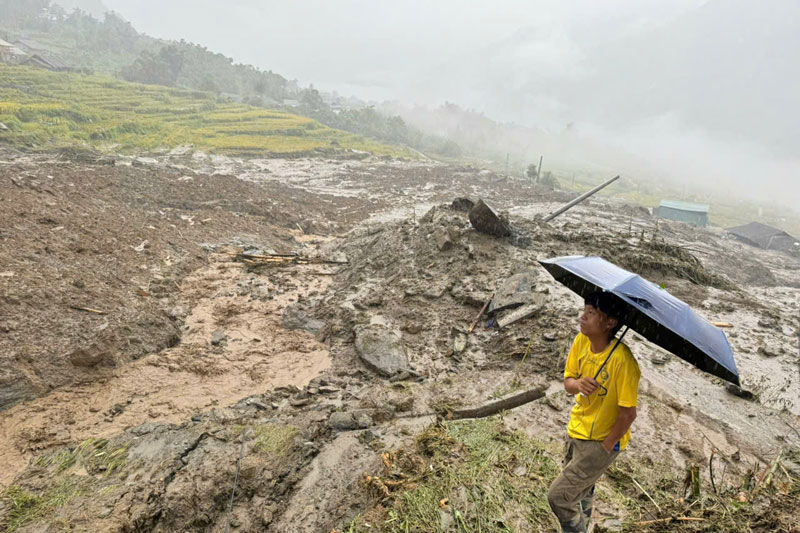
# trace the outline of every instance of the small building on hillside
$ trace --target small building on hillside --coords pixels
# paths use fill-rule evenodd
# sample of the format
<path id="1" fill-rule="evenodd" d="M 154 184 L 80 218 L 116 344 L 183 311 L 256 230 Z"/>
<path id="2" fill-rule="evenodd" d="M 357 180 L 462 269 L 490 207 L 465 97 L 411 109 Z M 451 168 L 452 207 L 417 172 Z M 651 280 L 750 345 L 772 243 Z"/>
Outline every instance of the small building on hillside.
<path id="1" fill-rule="evenodd" d="M 654 215 L 660 218 L 682 222 L 701 227 L 707 227 L 709 223 L 708 218 L 709 205 L 689 203 L 685 202 L 664 200 L 660 204 L 654 211 Z"/>
<path id="2" fill-rule="evenodd" d="M 800 253 L 800 240 L 777 228 L 757 222 L 750 222 L 752 223 L 730 228 L 727 231 L 741 241 L 749 245 L 769 250 L 776 250 L 791 253 Z"/>
<path id="3" fill-rule="evenodd" d="M 72 71 L 76 70 L 66 64 L 58 57 L 52 54 L 40 54 L 32 54 L 24 58 L 20 63 L 20 64 L 34 67 L 43 68 L 54 71 Z"/>
<path id="4" fill-rule="evenodd" d="M 23 38 L 24 39 L 19 39 L 14 42 L 14 46 L 21 50 L 27 54 L 37 54 L 46 53 L 50 52 L 49 48 L 42 44 L 38 42 L 31 39 Z"/>
<path id="5" fill-rule="evenodd" d="M 9 63 L 17 61 L 20 57 L 25 55 L 24 52 L 14 45 L 4 40 L 0 39 L 0 61 Z"/>

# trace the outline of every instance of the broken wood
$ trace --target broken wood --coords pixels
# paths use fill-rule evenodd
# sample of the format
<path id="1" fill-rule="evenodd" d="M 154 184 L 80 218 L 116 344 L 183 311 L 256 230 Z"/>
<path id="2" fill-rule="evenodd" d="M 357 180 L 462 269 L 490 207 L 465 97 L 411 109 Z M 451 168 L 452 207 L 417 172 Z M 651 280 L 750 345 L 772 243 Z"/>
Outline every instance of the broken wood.
<path id="1" fill-rule="evenodd" d="M 458 410 L 449 412 L 446 417 L 449 420 L 457 420 L 473 418 L 484 418 L 499 413 L 499 412 L 512 409 L 539 399 L 545 396 L 546 387 L 541 387 L 532 389 L 507 398 L 490 403 L 480 407 L 470 409 Z"/>
<path id="2" fill-rule="evenodd" d="M 662 510 L 656 502 L 650 495 L 637 481 L 633 476 L 630 476 L 631 480 L 642 493 L 651 501 L 658 511 L 659 514 L 662 514 Z"/>
<path id="3" fill-rule="evenodd" d="M 712 324 L 713 325 L 719 328 L 731 328 L 735 326 L 732 323 L 728 322 L 719 322 L 713 321 Z"/>
<path id="4" fill-rule="evenodd" d="M 493 299 L 494 299 L 495 293 L 493 293 L 483 306 L 473 322 L 470 326 L 468 330 L 468 334 L 472 332 L 490 304 Z"/>
<path id="5" fill-rule="evenodd" d="M 77 306 L 69 306 L 71 309 L 103 315 L 107 314 L 105 311 L 89 308 Z"/>
<path id="6" fill-rule="evenodd" d="M 705 521 L 705 519 L 700 517 L 689 517 L 683 516 L 681 517 L 672 517 L 652 520 L 637 522 L 634 523 L 634 525 L 641 526 L 647 525 L 662 524 L 670 523 L 676 521 Z"/>
<path id="7" fill-rule="evenodd" d="M 784 450 L 782 448 L 769 468 L 766 469 L 764 473 L 758 481 L 752 492 L 753 496 L 757 494 L 762 487 L 768 486 L 771 482 L 775 472 L 780 462 Z"/>
<path id="8" fill-rule="evenodd" d="M 697 501 L 700 497 L 701 490 L 700 485 L 700 472 L 699 465 L 693 464 L 687 467 L 686 476 L 684 483 L 684 496 L 689 489 L 690 491 L 689 497 L 685 499 L 692 501 Z"/>
<path id="9" fill-rule="evenodd" d="M 231 253 L 235 257 L 251 263 L 284 263 L 307 264 L 315 263 L 322 264 L 348 264 L 348 261 L 339 261 L 320 259 L 312 259 L 294 254 L 259 254 Z"/>

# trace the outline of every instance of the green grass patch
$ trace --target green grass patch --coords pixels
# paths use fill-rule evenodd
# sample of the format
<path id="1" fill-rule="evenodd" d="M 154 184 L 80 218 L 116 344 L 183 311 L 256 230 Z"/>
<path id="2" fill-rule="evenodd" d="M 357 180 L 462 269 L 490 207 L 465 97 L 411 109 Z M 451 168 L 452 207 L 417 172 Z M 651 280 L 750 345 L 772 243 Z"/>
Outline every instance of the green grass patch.
<path id="1" fill-rule="evenodd" d="M 361 136 L 327 127 L 307 117 L 220 100 L 212 93 L 124 82 L 106 77 L 56 72 L 0 64 L 0 121 L 9 129 L 0 131 L 0 141 L 25 149 L 46 149 L 77 145 L 132 153 L 173 147 L 185 144 L 210 152 L 260 156 L 341 152 L 347 150 L 357 150 L 375 154 L 415 158 L 413 152 L 404 148 L 370 141 Z"/>
<path id="2" fill-rule="evenodd" d="M 254 449 L 261 453 L 277 455 L 281 457 L 287 455 L 298 432 L 297 428 L 289 425 L 275 424 L 254 425 L 255 438 Z"/>
<path id="3" fill-rule="evenodd" d="M 3 524 L 8 532 L 13 532 L 30 523 L 46 520 L 53 514 L 55 510 L 64 505 L 74 498 L 87 492 L 86 481 L 74 476 L 69 476 L 63 478 L 39 494 L 34 494 L 19 486 L 13 485 L 0 492 L 0 498 L 11 508 Z"/>
<path id="4" fill-rule="evenodd" d="M 499 417 L 484 419 L 450 422 L 430 427 L 418 437 L 416 455 L 399 454 L 383 462 L 391 465 L 382 476 L 366 478 L 368 485 L 382 500 L 378 507 L 386 510 L 377 522 L 375 511 L 363 513 L 348 526 L 349 531 L 371 531 L 394 532 L 417 531 L 434 532 L 455 531 L 466 532 L 555 531 L 557 525 L 547 502 L 548 487 L 561 469 L 555 456 L 558 452 L 518 431 L 507 431 Z M 367 519 L 372 527 L 366 528 Z"/>
<path id="5" fill-rule="evenodd" d="M 56 473 L 62 473 L 75 466 L 83 466 L 89 474 L 101 473 L 106 475 L 110 475 L 121 470 L 126 465 L 130 443 L 112 444 L 108 439 L 92 438 L 82 442 L 73 449 L 60 451 L 37 458 L 35 464 L 45 467 L 55 466 Z"/>

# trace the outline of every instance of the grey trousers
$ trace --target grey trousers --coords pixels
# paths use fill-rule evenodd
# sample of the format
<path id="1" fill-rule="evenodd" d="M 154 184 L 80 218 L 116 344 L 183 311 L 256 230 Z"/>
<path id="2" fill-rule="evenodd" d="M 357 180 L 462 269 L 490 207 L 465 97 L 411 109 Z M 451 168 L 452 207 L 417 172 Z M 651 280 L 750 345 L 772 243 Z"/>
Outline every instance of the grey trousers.
<path id="1" fill-rule="evenodd" d="M 564 533 L 582 533 L 587 530 L 592 508 L 592 499 L 596 482 L 617 457 L 619 452 L 614 450 L 610 455 L 604 449 L 600 441 L 579 440 L 568 437 L 565 448 L 564 469 L 558 478 L 554 481 L 549 490 L 548 499 L 551 508 L 559 520 Z"/>

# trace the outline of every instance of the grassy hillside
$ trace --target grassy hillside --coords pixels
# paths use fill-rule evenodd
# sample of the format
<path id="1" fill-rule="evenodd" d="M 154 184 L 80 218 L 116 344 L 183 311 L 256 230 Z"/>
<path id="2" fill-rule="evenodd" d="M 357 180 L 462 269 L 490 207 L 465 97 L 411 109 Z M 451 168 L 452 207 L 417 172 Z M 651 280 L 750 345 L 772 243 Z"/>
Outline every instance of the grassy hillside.
<path id="1" fill-rule="evenodd" d="M 22 148 L 51 148 L 79 144 L 100 148 L 131 152 L 191 144 L 200 149 L 217 152 L 254 155 L 261 154 L 297 154 L 315 151 L 339 151 L 349 149 L 368 151 L 379 155 L 412 156 L 408 150 L 371 141 L 362 136 L 333 129 L 308 118 L 243 104 L 225 102 L 206 92 L 130 83 L 107 77 L 52 72 L 24 67 L 12 67 L 0 64 L 0 120 L 8 129 L 0 128 L 0 141 Z"/>

